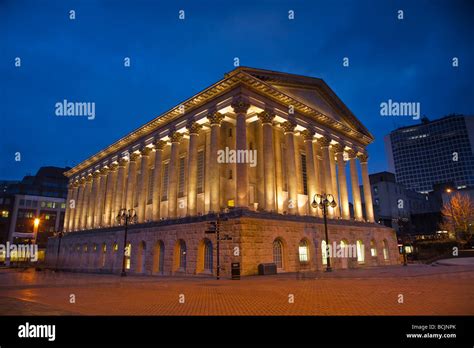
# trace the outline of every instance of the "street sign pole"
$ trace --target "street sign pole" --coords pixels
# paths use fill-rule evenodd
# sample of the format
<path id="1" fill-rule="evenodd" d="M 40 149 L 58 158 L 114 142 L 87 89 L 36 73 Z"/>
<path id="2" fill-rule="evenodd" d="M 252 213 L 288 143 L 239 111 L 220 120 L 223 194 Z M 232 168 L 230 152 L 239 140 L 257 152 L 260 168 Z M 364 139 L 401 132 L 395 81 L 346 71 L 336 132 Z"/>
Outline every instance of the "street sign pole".
<path id="1" fill-rule="evenodd" d="M 220 278 L 220 217 L 218 212 L 217 216 L 216 231 L 216 239 L 217 263 L 216 276 L 218 281 Z"/>

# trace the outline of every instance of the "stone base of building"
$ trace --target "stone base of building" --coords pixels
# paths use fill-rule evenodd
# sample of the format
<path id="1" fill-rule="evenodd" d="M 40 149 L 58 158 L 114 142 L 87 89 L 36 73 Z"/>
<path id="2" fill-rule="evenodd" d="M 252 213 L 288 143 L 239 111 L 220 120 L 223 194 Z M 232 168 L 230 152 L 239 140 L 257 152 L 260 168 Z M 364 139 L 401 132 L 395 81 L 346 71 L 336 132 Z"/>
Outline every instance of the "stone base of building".
<path id="1" fill-rule="evenodd" d="M 258 265 L 264 263 L 277 263 L 279 272 L 323 271 L 326 267 L 326 259 L 322 250 L 322 244 L 325 239 L 324 224 L 322 218 L 305 216 L 295 216 L 253 212 L 244 210 L 237 210 L 221 215 L 219 252 L 220 272 L 223 277 L 231 276 L 231 263 L 240 263 L 241 275 L 258 275 Z M 203 216 L 132 225 L 128 227 L 127 242 L 131 245 L 130 256 L 126 258 L 126 272 L 132 274 L 176 276 L 192 275 L 215 276 L 217 268 L 217 243 L 216 234 L 207 232 L 210 228 L 210 221 L 217 221 L 214 213 Z M 85 272 L 119 273 L 122 272 L 125 230 L 122 226 L 67 233 L 62 239 L 50 238 L 48 242 L 46 261 L 48 266 L 66 270 Z M 342 220 L 328 220 L 329 244 L 332 248 L 330 262 L 333 269 L 353 268 L 399 264 L 399 254 L 395 231 L 377 224 Z"/>

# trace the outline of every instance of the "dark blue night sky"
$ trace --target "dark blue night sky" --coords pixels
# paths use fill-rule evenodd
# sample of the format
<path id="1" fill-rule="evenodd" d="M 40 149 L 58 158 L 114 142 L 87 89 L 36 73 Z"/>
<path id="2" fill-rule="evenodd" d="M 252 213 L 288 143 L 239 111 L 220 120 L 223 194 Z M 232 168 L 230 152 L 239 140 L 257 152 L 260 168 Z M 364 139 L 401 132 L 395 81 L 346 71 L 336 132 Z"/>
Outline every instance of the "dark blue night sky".
<path id="1" fill-rule="evenodd" d="M 239 57 L 241 65 L 323 78 L 377 139 L 369 148 L 371 173 L 387 169 L 383 137 L 395 127 L 418 123 L 407 117 L 380 117 L 380 103 L 389 99 L 421 103 L 421 113 L 433 119 L 452 113 L 473 114 L 474 2 L 450 1 L 131 1 L 0 1 L 0 112 L 2 124 L 0 136 L 0 179 L 19 179 L 45 165 L 73 166 L 148 121 L 220 79 L 233 68 L 233 57 Z M 96 102 L 96 117 L 93 121 L 83 117 L 55 117 L 55 103 L 65 100 Z M 123 57 L 131 57 L 131 68 L 123 67 Z M 342 67 L 342 57 L 350 57 L 350 67 Z M 452 68 L 452 57 L 459 57 L 459 68 Z M 295 20 L 288 20 L 288 10 L 295 10 Z M 76 20 L 69 20 L 70 9 L 76 10 Z M 398 9 L 404 10 L 404 20 L 397 20 Z M 185 10 L 186 20 L 178 20 L 178 12 Z M 15 68 L 15 57 L 21 57 L 21 68 Z M 21 152 L 21 162 L 15 162 L 15 152 Z"/>

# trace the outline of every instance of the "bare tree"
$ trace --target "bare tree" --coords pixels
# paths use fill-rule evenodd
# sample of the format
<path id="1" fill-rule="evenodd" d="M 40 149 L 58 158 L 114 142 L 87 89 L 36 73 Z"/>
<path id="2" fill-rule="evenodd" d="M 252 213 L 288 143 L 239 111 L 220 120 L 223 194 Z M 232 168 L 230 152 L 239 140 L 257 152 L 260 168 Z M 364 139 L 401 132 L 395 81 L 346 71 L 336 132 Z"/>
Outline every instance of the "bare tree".
<path id="1" fill-rule="evenodd" d="M 451 232 L 457 239 L 466 242 L 470 240 L 472 236 L 472 224 L 474 224 L 474 203 L 467 194 L 457 193 L 451 197 L 450 201 L 444 204 L 441 211 L 443 217 L 443 221 L 440 226 L 444 230 Z"/>

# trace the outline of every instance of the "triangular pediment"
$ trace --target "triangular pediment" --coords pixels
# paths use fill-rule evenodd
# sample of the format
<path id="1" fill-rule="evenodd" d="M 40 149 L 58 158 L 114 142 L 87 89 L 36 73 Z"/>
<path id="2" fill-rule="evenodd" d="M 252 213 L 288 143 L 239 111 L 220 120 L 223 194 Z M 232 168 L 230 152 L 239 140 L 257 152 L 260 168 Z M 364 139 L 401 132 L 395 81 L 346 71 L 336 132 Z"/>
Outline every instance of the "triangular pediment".
<path id="1" fill-rule="evenodd" d="M 371 134 L 348 108 L 322 79 L 298 75 L 267 70 L 244 67 L 239 67 L 225 76 L 231 76 L 239 72 L 243 72 L 271 86 L 286 95 L 297 100 L 311 108 L 332 119 L 365 135 L 370 138 L 374 138 Z"/>

